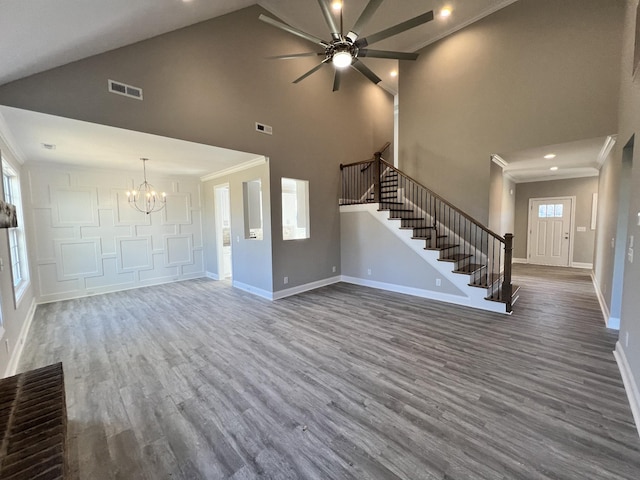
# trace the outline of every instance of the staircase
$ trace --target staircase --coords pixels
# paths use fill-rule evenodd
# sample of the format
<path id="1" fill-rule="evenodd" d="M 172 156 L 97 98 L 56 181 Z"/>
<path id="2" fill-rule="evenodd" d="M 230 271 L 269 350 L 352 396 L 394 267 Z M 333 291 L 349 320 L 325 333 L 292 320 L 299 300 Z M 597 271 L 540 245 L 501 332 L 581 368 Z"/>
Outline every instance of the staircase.
<path id="1" fill-rule="evenodd" d="M 482 289 L 484 301 L 503 304 L 505 313 L 510 313 L 517 298 L 519 287 L 511 285 L 512 239 L 514 235 L 507 234 L 503 237 L 494 233 L 472 218 L 382 159 L 382 153 L 388 148 L 388 143 L 369 160 L 341 166 L 342 174 L 342 194 L 339 205 L 376 204 L 378 212 L 388 212 L 388 220 L 394 223 L 393 228 L 411 232 L 411 242 L 421 242 L 422 249 L 435 253 L 437 262 L 444 262 L 438 266 L 440 271 L 446 264 L 448 271 L 456 275 L 463 275 L 468 279 L 467 286 L 472 289 Z"/>

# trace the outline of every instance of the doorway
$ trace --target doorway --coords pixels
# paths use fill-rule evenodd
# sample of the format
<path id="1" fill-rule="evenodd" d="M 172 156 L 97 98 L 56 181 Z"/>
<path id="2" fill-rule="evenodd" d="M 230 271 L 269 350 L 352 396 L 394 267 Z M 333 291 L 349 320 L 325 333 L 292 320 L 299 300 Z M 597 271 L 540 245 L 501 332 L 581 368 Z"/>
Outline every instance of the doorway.
<path id="1" fill-rule="evenodd" d="M 570 266 L 573 247 L 572 229 L 573 224 L 575 197 L 552 197 L 550 198 L 534 198 L 529 200 L 529 232 L 527 245 L 528 249 L 527 257 L 529 263 L 543 265 Z"/>
<path id="2" fill-rule="evenodd" d="M 217 252 L 218 280 L 230 279 L 232 276 L 232 255 L 230 197 L 229 184 L 221 184 L 214 187 L 216 244 Z"/>
<path id="3" fill-rule="evenodd" d="M 623 149 L 619 188 L 618 193 L 618 211 L 616 229 L 612 283 L 611 303 L 610 316 L 608 323 L 608 327 L 618 329 L 620 323 L 624 274 L 627 255 L 627 244 L 628 226 L 630 205 L 632 164 L 634 145 L 634 137 L 632 137 Z"/>

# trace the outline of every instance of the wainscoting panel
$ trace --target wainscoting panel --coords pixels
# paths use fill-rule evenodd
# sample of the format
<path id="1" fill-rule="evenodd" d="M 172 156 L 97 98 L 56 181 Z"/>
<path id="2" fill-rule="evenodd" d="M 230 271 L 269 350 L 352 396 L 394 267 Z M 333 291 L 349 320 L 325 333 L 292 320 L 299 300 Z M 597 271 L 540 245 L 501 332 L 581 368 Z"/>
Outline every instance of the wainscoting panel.
<path id="1" fill-rule="evenodd" d="M 141 181 L 141 172 L 123 172 L 32 164 L 27 169 L 24 188 L 28 193 L 25 197 L 28 201 L 25 210 L 32 249 L 37 301 L 42 303 L 204 276 L 204 263 L 200 179 L 187 177 L 165 178 L 153 176 L 152 180 L 158 191 L 167 193 L 167 204 L 165 210 L 147 215 L 137 211 L 129 205 L 126 192 Z"/>

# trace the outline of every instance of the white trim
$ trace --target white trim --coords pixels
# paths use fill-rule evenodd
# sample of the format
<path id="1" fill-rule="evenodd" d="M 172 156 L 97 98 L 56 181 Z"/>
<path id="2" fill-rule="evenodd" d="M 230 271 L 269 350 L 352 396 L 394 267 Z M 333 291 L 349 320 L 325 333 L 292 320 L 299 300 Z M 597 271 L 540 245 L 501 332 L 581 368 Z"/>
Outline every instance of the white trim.
<path id="1" fill-rule="evenodd" d="M 301 293 L 337 283 L 341 281 L 341 276 L 335 276 L 301 285 L 282 290 L 277 291 L 273 292 L 272 296 L 273 300 L 277 300 Z"/>
<path id="2" fill-rule="evenodd" d="M 606 138 L 597 158 L 598 169 L 600 169 L 606 160 L 615 145 L 617 139 L 617 135 L 610 135 Z"/>
<path id="3" fill-rule="evenodd" d="M 268 162 L 268 157 L 264 156 L 259 157 L 219 171 L 205 175 L 200 177 L 200 180 L 203 182 L 230 175 L 256 166 L 262 165 Z"/>
<path id="4" fill-rule="evenodd" d="M 71 292 L 64 292 L 40 296 L 37 300 L 37 304 L 45 304 L 60 301 L 88 297 L 110 293 L 131 290 L 153 286 L 174 283 L 201 278 L 206 278 L 204 272 L 196 272 L 198 273 L 184 274 L 177 279 L 173 276 L 141 281 L 138 285 L 132 286 L 124 286 L 127 284 L 118 284 L 97 288 L 93 288 L 88 292 L 83 290 L 81 293 Z"/>
<path id="5" fill-rule="evenodd" d="M 249 285 L 235 280 L 232 281 L 232 286 L 239 289 L 258 296 L 264 298 L 268 300 L 273 300 L 273 292 L 272 292 Z"/>
<path id="6" fill-rule="evenodd" d="M 25 342 L 33 320 L 36 308 L 36 302 L 34 297 L 21 327 L 20 333 L 16 342 L 15 347 L 11 356 L 4 374 L 5 378 L 16 374 L 20 359 L 24 349 Z"/>
<path id="7" fill-rule="evenodd" d="M 514 257 L 513 259 L 512 257 L 512 263 L 517 264 L 527 264 L 528 262 L 526 258 L 518 258 Z"/>
<path id="8" fill-rule="evenodd" d="M 592 263 L 576 262 L 571 262 L 571 266 L 572 268 L 589 269 L 593 269 L 593 265 Z"/>
<path id="9" fill-rule="evenodd" d="M 640 434 L 640 392 L 636 383 L 621 343 L 618 341 L 615 349 L 613 353 L 619 368 L 632 413 L 639 436 Z"/>
<path id="10" fill-rule="evenodd" d="M 594 288 L 600 307 L 603 317 L 605 325 L 608 328 L 616 330 L 619 330 L 620 326 L 620 318 L 614 317 L 611 316 L 610 311 L 595 275 L 595 271 L 591 271 L 591 277 Z"/>
<path id="11" fill-rule="evenodd" d="M 482 308 L 482 310 L 490 311 L 498 313 L 510 315 L 512 313 L 507 313 L 503 303 L 486 301 L 487 306 L 480 307 L 476 307 L 470 303 L 466 297 L 442 293 L 434 291 L 376 281 L 361 278 L 346 276 L 341 276 L 341 281 L 347 283 L 398 293 L 444 302 L 451 304 L 455 304 L 469 307 Z M 491 306 L 491 304 L 495 304 L 493 308 L 485 308 Z"/>
<path id="12" fill-rule="evenodd" d="M 16 161 L 21 165 L 24 165 L 25 161 L 24 162 L 25 155 L 19 147 L 12 134 L 4 117 L 0 111 L 0 141 L 5 144 L 12 158 Z"/>
<path id="13" fill-rule="evenodd" d="M 504 169 L 508 166 L 508 162 L 505 161 L 500 155 L 496 154 L 492 154 L 491 157 L 492 162 L 498 165 Z"/>
<path id="14" fill-rule="evenodd" d="M 206 271 L 205 274 L 206 277 L 211 279 L 214 280 L 219 281 L 219 278 L 218 274 L 212 272 Z"/>

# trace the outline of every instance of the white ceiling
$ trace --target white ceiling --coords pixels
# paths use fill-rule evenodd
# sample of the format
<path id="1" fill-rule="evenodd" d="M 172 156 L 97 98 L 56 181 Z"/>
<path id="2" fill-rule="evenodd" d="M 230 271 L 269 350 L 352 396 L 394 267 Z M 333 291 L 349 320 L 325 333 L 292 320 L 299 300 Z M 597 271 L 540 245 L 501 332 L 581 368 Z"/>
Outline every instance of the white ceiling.
<path id="1" fill-rule="evenodd" d="M 597 176 L 603 160 L 602 153 L 608 142 L 609 137 L 599 137 L 595 138 L 540 147 L 514 152 L 499 154 L 499 156 L 507 165 L 502 169 L 517 183 L 554 180 L 570 178 Z M 545 159 L 544 155 L 555 154 L 555 159 Z M 554 171 L 550 170 L 551 167 L 559 167 Z"/>
<path id="2" fill-rule="evenodd" d="M 142 171 L 140 157 L 150 158 L 147 167 L 150 174 L 184 175 L 200 177 L 253 162 L 262 157 L 256 154 L 239 152 L 221 148 L 76 120 L 4 106 L 0 106 L 0 130 L 8 136 L 7 140 L 19 158 L 28 159 L 28 163 L 59 163 L 82 167 L 103 167 L 112 169 Z M 46 149 L 43 144 L 55 145 L 54 149 Z"/>

